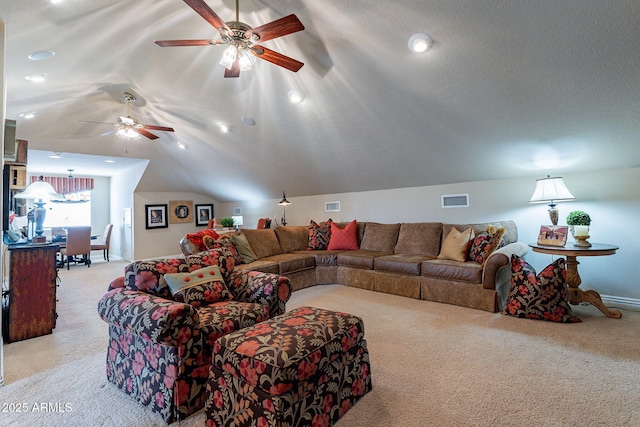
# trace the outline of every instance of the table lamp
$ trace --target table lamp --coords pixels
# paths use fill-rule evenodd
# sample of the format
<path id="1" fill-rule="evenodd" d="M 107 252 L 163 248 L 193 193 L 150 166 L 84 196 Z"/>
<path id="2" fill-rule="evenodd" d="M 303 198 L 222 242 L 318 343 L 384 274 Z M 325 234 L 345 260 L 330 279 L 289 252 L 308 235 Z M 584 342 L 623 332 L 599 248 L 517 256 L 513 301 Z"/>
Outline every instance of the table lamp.
<path id="1" fill-rule="evenodd" d="M 61 201 L 65 200 L 64 196 L 60 195 L 49 183 L 45 182 L 42 176 L 40 176 L 38 181 L 32 183 L 22 192 L 15 195 L 14 198 L 23 199 L 30 199 L 34 200 L 35 207 L 33 211 L 34 220 L 36 225 L 35 232 L 36 236 L 35 240 L 40 241 L 44 232 L 44 228 L 43 226 L 46 215 L 46 210 L 44 206 L 49 200 L 57 200 Z"/>
<path id="2" fill-rule="evenodd" d="M 549 209 L 548 211 L 550 219 L 553 225 L 557 225 L 558 221 L 558 211 L 555 207 L 558 201 L 574 200 L 575 198 L 567 188 L 562 177 L 548 177 L 536 180 L 536 186 L 533 194 L 530 200 L 530 203 L 538 203 L 543 202 L 548 203 Z"/>

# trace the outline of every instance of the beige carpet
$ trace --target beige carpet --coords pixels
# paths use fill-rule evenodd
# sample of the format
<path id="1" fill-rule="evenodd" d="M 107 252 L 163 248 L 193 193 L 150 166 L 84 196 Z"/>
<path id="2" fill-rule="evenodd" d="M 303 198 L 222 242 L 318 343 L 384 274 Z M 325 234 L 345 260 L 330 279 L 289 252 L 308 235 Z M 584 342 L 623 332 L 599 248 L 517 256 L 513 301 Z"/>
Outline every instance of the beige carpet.
<path id="1" fill-rule="evenodd" d="M 520 319 L 447 305 L 415 300 L 340 286 L 319 286 L 294 293 L 288 307 L 310 305 L 355 313 L 364 319 L 371 360 L 374 389 L 340 420 L 338 427 L 437 426 L 640 426 L 640 313 L 624 310 L 622 320 L 608 319 L 592 306 L 575 307 L 573 312 L 584 320 L 579 324 L 561 324 Z M 96 262 L 89 268 L 78 266 L 59 271 L 62 281 L 58 291 L 58 324 L 52 335 L 5 345 L 5 386 L 0 388 L 0 426 L 163 426 L 163 422 L 158 416 L 142 408 L 126 395 L 107 383 L 104 372 L 107 342 L 107 327 L 96 314 L 96 302 L 112 278 L 122 273 L 124 262 Z M 205 419 L 204 413 L 199 413 L 178 424 L 185 426 L 203 426 Z"/>

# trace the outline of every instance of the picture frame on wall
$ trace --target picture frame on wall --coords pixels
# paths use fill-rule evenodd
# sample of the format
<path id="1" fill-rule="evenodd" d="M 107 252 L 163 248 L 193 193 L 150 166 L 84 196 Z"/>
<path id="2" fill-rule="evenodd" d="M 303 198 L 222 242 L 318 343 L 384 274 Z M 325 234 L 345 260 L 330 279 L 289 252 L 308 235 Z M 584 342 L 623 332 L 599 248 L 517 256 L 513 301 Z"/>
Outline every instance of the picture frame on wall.
<path id="1" fill-rule="evenodd" d="M 196 204 L 195 207 L 196 222 L 196 226 L 208 226 L 208 221 L 214 218 L 213 209 L 213 204 Z"/>
<path id="2" fill-rule="evenodd" d="M 541 225 L 539 233 L 537 243 L 538 245 L 557 246 L 562 247 L 566 245 L 568 234 L 569 226 L 545 225 Z"/>
<path id="3" fill-rule="evenodd" d="M 166 228 L 168 227 L 167 208 L 167 204 L 150 204 L 145 206 L 145 217 L 146 229 Z"/>
<path id="4" fill-rule="evenodd" d="M 193 206 L 193 201 L 181 200 L 176 201 L 169 201 L 169 221 L 171 224 L 186 223 L 193 223 L 194 219 Z"/>

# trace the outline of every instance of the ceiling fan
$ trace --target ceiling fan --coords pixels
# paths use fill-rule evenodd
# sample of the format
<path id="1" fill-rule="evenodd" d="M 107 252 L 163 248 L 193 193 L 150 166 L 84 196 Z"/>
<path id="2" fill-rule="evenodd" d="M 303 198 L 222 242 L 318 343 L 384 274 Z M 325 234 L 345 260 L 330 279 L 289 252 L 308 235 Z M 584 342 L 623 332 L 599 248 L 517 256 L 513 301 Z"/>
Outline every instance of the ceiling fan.
<path id="1" fill-rule="evenodd" d="M 174 128 L 168 127 L 142 124 L 130 115 L 130 110 L 131 102 L 135 102 L 136 99 L 134 95 L 128 92 L 124 92 L 124 98 L 127 103 L 127 116 L 119 116 L 116 123 L 109 123 L 115 128 L 100 135 L 103 136 L 114 134 L 119 137 L 126 140 L 135 140 L 144 136 L 152 140 L 156 139 L 159 137 L 147 130 L 154 130 L 174 132 Z M 84 122 L 110 124 L 108 123 L 100 122 L 82 121 Z"/>
<path id="2" fill-rule="evenodd" d="M 206 39 L 194 40 L 168 40 L 154 41 L 161 47 L 218 45 L 228 44 L 220 62 L 225 68 L 224 77 L 239 77 L 241 71 L 250 70 L 256 59 L 260 58 L 294 72 L 298 71 L 304 64 L 296 60 L 257 44 L 257 42 L 263 42 L 303 30 L 304 26 L 297 17 L 293 14 L 287 16 L 254 28 L 244 23 L 239 21 L 239 0 L 236 0 L 236 21 L 225 22 L 202 0 L 183 0 L 188 5 L 214 27 L 220 34 L 221 40 Z"/>

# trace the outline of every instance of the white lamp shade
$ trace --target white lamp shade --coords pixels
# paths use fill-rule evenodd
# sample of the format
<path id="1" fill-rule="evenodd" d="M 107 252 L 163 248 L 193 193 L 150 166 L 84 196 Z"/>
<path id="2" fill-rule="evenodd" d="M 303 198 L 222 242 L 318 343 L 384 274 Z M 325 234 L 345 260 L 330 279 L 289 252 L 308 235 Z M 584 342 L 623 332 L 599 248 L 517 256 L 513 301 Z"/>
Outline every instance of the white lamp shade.
<path id="1" fill-rule="evenodd" d="M 63 196 L 56 192 L 54 188 L 50 184 L 42 180 L 34 182 L 27 187 L 24 191 L 15 195 L 14 198 L 23 199 L 31 199 L 47 201 L 56 200 L 61 201 L 65 200 L 64 196 Z"/>
<path id="2" fill-rule="evenodd" d="M 536 180 L 536 186 L 533 194 L 529 203 L 559 201 L 576 199 L 567 188 L 562 177 L 548 177 Z"/>
<path id="3" fill-rule="evenodd" d="M 237 226 L 242 226 L 243 224 L 243 216 L 232 216 L 232 217 L 234 221 L 234 225 Z"/>

